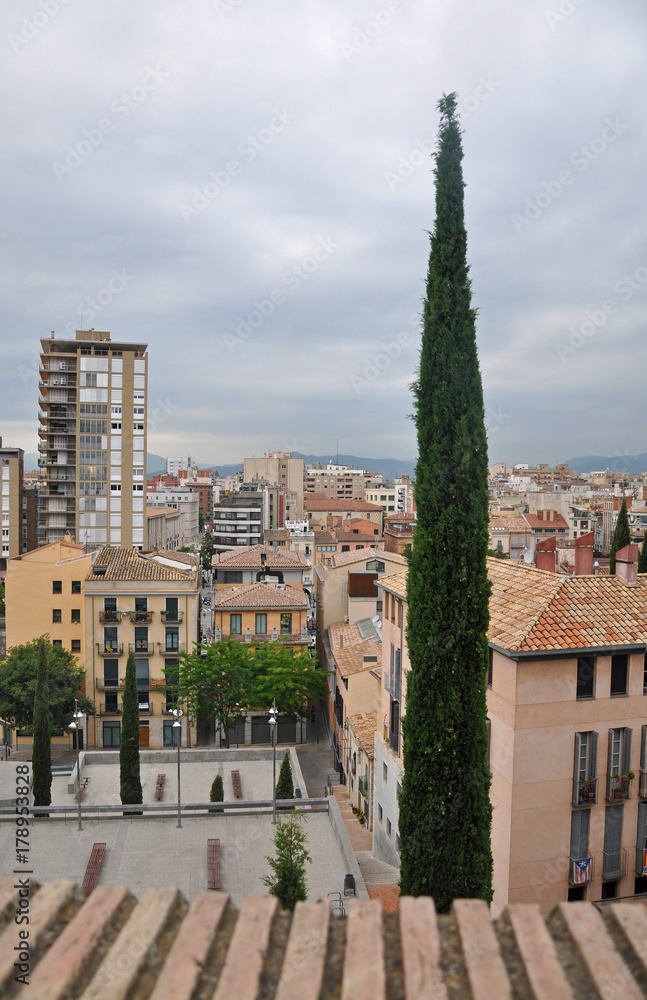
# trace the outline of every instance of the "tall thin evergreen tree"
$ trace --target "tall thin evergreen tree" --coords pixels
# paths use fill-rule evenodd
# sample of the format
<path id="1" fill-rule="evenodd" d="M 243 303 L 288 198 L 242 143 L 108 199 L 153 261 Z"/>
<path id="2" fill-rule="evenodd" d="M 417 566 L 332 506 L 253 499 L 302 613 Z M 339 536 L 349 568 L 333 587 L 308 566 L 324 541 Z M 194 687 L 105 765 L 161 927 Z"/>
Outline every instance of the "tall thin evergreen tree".
<path id="1" fill-rule="evenodd" d="M 43 637 L 40 642 L 34 709 L 32 763 L 34 806 L 47 806 L 51 804 L 51 785 L 52 781 L 51 760 L 51 734 L 49 708 L 48 649 L 47 641 Z"/>
<path id="2" fill-rule="evenodd" d="M 647 534 L 646 532 L 639 554 L 637 570 L 638 573 L 647 573 Z"/>
<path id="3" fill-rule="evenodd" d="M 436 217 L 431 242 L 419 372 L 414 388 L 419 453 L 416 474 L 417 527 L 408 573 L 408 609 L 407 638 L 411 665 L 404 718 L 404 773 L 400 815 L 401 893 L 433 896 L 438 911 L 445 912 L 456 897 L 492 899 L 490 775 L 487 758 L 486 695 L 488 603 L 490 588 L 487 575 L 488 521 L 487 454 L 482 387 L 476 347 L 475 320 L 466 255 L 461 135 L 455 93 L 439 100 L 440 124 L 438 147 L 435 155 Z"/>
<path id="4" fill-rule="evenodd" d="M 122 709 L 122 719 L 120 739 L 120 792 L 122 804 L 142 804 L 143 796 L 140 775 L 139 734 L 139 701 L 134 654 L 131 650 L 128 656 L 125 675 Z"/>
<path id="5" fill-rule="evenodd" d="M 630 544 L 631 539 L 628 515 L 628 511 L 625 498 L 624 497 L 618 516 L 615 527 L 611 545 L 610 554 L 609 571 L 610 575 L 615 575 L 616 571 L 616 553 L 621 549 Z"/>

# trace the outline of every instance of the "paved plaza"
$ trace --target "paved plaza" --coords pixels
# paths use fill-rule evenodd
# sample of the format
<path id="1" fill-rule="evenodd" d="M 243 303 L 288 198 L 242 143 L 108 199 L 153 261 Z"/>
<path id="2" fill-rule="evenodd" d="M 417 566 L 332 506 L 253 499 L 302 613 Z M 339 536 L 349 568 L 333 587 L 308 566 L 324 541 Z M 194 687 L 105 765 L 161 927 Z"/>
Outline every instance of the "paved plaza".
<path id="1" fill-rule="evenodd" d="M 207 888 L 207 838 L 220 838 L 222 890 L 230 894 L 234 903 L 240 906 L 245 895 L 268 893 L 261 880 L 270 870 L 264 856 L 274 854 L 271 814 L 182 816 L 182 827 L 178 830 L 176 816 L 154 819 L 150 818 L 83 820 L 83 830 L 78 832 L 75 813 L 70 812 L 68 820 L 36 821 L 30 829 L 32 878 L 40 882 L 66 876 L 81 883 L 94 842 L 105 842 L 107 846 L 98 884 L 127 886 L 138 898 L 149 887 L 177 886 L 188 900 Z M 221 761 L 183 763 L 181 773 L 181 802 L 208 802 L 211 784 L 216 773 L 222 773 L 226 800 L 234 800 L 230 774 L 233 767 L 240 771 L 244 800 L 252 802 L 272 798 L 272 761 Z M 327 893 L 342 891 L 346 866 L 327 813 L 305 813 L 304 826 L 312 859 L 307 872 L 310 901 L 326 897 Z M 117 765 L 89 764 L 82 774 L 90 779 L 83 805 L 119 803 L 119 773 Z M 174 763 L 145 762 L 141 768 L 144 803 L 153 803 L 157 774 L 166 773 L 165 803 L 177 803 L 177 771 Z M 12 822 L 0 823 L 0 878 L 14 874 L 15 828 Z M 67 790 L 69 776 L 55 776 L 52 787 L 52 805 L 77 805 Z"/>

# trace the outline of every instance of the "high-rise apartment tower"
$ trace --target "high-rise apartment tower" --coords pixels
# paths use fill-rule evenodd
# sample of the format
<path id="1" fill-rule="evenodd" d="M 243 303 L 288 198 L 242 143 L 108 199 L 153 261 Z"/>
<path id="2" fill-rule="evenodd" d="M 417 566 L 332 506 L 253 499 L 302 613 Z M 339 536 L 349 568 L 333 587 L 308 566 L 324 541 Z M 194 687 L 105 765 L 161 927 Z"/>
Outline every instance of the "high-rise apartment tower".
<path id="1" fill-rule="evenodd" d="M 147 345 L 111 341 L 110 332 L 76 331 L 76 340 L 51 338 L 41 340 L 39 419 L 39 466 L 44 469 L 45 486 L 39 500 L 37 542 L 41 545 L 60 540 L 68 530 L 74 541 L 92 547 L 110 545 L 142 548 L 146 545 L 145 487 L 147 392 Z"/>

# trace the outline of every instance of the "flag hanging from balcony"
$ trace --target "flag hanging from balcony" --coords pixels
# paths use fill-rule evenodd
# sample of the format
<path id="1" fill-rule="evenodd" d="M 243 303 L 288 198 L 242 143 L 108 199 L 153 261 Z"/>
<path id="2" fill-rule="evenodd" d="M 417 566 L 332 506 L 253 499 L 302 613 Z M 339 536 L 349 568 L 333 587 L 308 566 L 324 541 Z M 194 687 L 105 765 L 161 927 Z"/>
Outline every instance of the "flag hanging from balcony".
<path id="1" fill-rule="evenodd" d="M 590 881 L 591 873 L 591 858 L 580 861 L 574 861 L 574 884 L 581 884 Z"/>
<path id="2" fill-rule="evenodd" d="M 647 875 L 647 847 L 642 852 L 642 876 Z"/>

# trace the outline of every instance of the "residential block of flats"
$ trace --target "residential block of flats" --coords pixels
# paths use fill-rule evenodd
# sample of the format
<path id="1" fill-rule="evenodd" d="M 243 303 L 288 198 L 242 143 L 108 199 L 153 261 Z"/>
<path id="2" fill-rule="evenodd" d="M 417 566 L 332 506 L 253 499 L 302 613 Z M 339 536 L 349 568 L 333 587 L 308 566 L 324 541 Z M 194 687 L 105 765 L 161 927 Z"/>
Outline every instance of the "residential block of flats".
<path id="1" fill-rule="evenodd" d="M 88 745 L 111 750 L 119 747 L 123 691 L 127 658 L 130 651 L 134 653 L 139 696 L 140 746 L 158 748 L 174 746 L 171 709 L 177 706 L 177 698 L 164 689 L 176 679 L 180 652 L 191 652 L 198 637 L 201 576 L 198 557 L 190 553 L 164 552 L 144 554 L 132 549 L 105 547 L 96 552 L 84 582 L 84 610 L 86 694 L 94 699 L 97 711 L 94 718 L 88 717 Z M 182 744 L 187 745 L 188 719 L 182 718 Z"/>
<path id="2" fill-rule="evenodd" d="M 643 897 L 647 892 L 647 578 L 636 574 L 637 545 L 619 551 L 617 576 L 564 576 L 506 560 L 488 559 L 492 590 L 488 638 L 490 649 L 487 698 L 490 748 L 495 913 L 516 902 L 537 902 L 544 913 L 567 899 L 605 900 Z M 383 597 L 383 651 L 381 701 L 374 755 L 374 854 L 393 865 L 399 863 L 398 820 L 398 790 L 403 772 L 401 718 L 406 700 L 406 678 L 410 669 L 406 641 L 406 572 L 378 580 Z"/>

